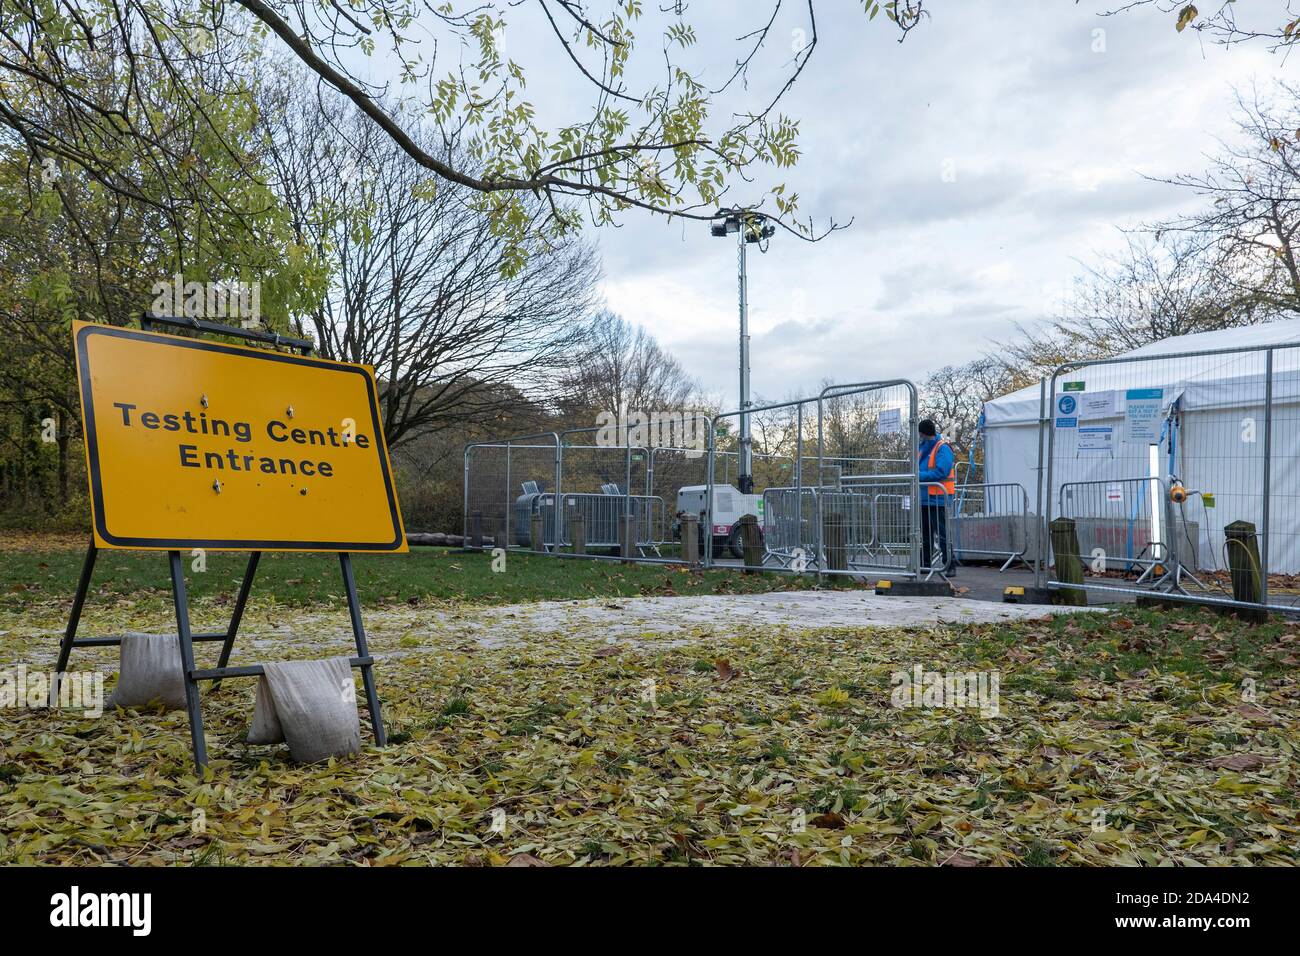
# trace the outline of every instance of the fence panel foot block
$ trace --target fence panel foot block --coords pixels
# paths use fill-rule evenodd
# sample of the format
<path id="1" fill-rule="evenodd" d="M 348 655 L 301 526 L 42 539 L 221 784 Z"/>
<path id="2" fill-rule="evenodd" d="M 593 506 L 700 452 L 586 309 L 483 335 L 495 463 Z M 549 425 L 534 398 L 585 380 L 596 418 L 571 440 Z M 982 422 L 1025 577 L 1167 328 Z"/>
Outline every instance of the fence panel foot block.
<path id="1" fill-rule="evenodd" d="M 950 597 L 954 595 L 954 591 L 951 585 L 945 581 L 899 581 L 881 580 L 876 583 L 875 594 L 882 596 L 915 597 Z"/>
<path id="2" fill-rule="evenodd" d="M 1012 586 L 1004 589 L 1002 599 L 1004 603 L 1038 605 L 1051 605 L 1059 603 L 1056 596 L 1056 592 L 1048 588 L 1042 588 L 1031 586 Z"/>

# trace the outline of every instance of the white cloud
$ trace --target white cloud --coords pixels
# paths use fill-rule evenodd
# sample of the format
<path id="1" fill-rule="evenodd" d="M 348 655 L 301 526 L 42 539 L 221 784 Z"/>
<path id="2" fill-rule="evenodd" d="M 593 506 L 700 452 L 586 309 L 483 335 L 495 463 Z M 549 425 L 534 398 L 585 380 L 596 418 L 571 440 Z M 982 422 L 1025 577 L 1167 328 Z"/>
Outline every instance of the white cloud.
<path id="1" fill-rule="evenodd" d="M 754 391 L 767 397 L 814 391 L 818 381 L 923 375 L 935 367 L 972 358 L 1023 322 L 1040 318 L 1079 268 L 1078 261 L 1119 245 L 1118 226 L 1134 226 L 1186 209 L 1190 196 L 1147 178 L 1197 170 L 1231 128 L 1232 87 L 1276 76 L 1282 62 L 1261 50 L 1241 47 L 1226 51 L 1174 31 L 1169 16 L 1152 11 L 1099 19 L 1096 4 L 1024 4 L 1009 18 L 1003 2 L 946 3 L 901 46 L 882 23 L 869 24 L 848 4 L 821 15 L 821 42 L 811 66 L 785 105 L 801 122 L 802 161 L 785 179 L 803 198 L 803 213 L 855 224 L 815 246 L 778 234 L 768 254 L 750 256 Z M 671 226 L 628 215 L 622 228 L 599 233 L 610 305 L 653 332 L 704 384 L 735 400 L 736 335 L 735 244 L 710 238 L 704 225 Z M 1092 52 L 1097 28 L 1105 29 L 1105 52 Z"/>
<path id="2" fill-rule="evenodd" d="M 1004 0 L 955 0 L 933 4 L 933 17 L 901 44 L 883 17 L 869 23 L 857 2 L 819 3 L 819 45 L 808 69 L 781 106 L 801 123 L 801 163 L 777 177 L 801 196 L 802 215 L 854 225 L 815 245 L 779 233 L 767 254 L 750 255 L 754 392 L 768 397 L 815 391 L 819 381 L 922 376 L 935 367 L 972 358 L 1025 323 L 1044 316 L 1088 257 L 1120 246 L 1120 228 L 1179 213 L 1195 200 L 1151 178 L 1198 170 L 1231 130 L 1233 87 L 1272 81 L 1284 64 L 1261 47 L 1220 48 L 1174 30 L 1171 15 L 1149 8 L 1104 18 L 1105 1 L 1006 4 Z M 604 289 L 609 305 L 656 336 L 707 388 L 735 404 L 737 331 L 734 243 L 713 239 L 704 223 L 671 223 L 639 211 L 627 211 L 617 227 L 594 231 L 607 270 Z M 591 86 L 566 64 L 556 69 L 557 43 L 546 29 L 529 30 L 526 8 L 510 8 L 509 50 L 529 71 L 528 97 L 544 126 L 574 122 L 590 104 Z M 719 82 L 733 69 L 736 37 L 751 30 L 761 9 L 751 0 L 712 0 L 688 6 L 702 43 L 685 53 Z M 778 40 L 805 26 L 801 5 L 786 5 L 773 35 L 766 66 L 755 69 L 748 107 L 764 101 L 790 55 Z M 749 203 L 759 195 L 741 182 L 728 200 Z M 647 23 L 641 38 L 652 46 L 654 32 Z"/>

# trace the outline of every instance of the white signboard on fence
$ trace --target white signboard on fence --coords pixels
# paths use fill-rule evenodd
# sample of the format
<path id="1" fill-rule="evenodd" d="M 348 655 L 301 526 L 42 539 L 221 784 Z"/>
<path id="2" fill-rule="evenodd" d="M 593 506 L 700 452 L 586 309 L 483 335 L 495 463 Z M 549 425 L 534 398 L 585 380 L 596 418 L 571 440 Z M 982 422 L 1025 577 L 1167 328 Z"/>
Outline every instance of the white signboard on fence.
<path id="1" fill-rule="evenodd" d="M 877 425 L 877 432 L 882 435 L 889 434 L 895 434 L 901 431 L 901 409 L 896 408 L 882 410 L 879 415 Z"/>
<path id="2" fill-rule="evenodd" d="M 1081 452 L 1098 452 L 1109 453 L 1113 451 L 1114 428 L 1110 426 L 1080 426 L 1077 435 L 1077 449 Z"/>
<path id="3" fill-rule="evenodd" d="M 1126 393 L 1126 425 L 1125 440 L 1130 443 L 1153 444 L 1159 440 L 1160 415 L 1163 403 L 1163 388 L 1151 388 L 1149 389 L 1129 389 Z"/>
<path id="4" fill-rule="evenodd" d="M 1123 486 L 1118 483 L 1109 483 L 1106 488 L 1106 500 L 1109 502 L 1122 502 L 1123 498 Z"/>
<path id="5" fill-rule="evenodd" d="M 1079 419 L 1102 419 L 1116 416 L 1117 396 L 1115 390 L 1105 390 L 1085 393 L 1080 397 Z"/>

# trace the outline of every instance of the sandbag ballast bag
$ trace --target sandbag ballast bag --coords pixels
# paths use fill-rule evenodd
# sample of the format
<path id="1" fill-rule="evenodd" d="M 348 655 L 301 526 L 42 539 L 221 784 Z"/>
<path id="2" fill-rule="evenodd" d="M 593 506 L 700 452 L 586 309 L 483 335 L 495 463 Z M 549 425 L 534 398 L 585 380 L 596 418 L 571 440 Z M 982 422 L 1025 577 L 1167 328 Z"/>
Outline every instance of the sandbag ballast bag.
<path id="1" fill-rule="evenodd" d="M 306 763 L 354 755 L 360 751 L 360 725 L 353 675 L 349 657 L 337 657 L 323 660 L 265 663 L 259 680 L 256 704 L 246 742 L 252 744 L 269 744 L 287 742 L 293 760 Z"/>

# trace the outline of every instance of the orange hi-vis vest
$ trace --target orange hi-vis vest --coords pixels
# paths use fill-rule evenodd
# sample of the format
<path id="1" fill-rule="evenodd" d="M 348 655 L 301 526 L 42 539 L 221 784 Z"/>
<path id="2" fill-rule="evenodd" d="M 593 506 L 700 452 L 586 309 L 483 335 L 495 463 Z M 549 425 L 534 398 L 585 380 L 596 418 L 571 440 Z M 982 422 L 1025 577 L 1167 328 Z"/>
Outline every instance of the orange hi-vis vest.
<path id="1" fill-rule="evenodd" d="M 938 496 L 937 488 L 942 487 L 944 494 L 955 495 L 956 488 L 955 475 L 955 456 L 954 465 L 944 480 L 940 481 L 927 481 L 923 482 L 925 496 Z M 927 466 L 931 470 L 935 468 L 936 457 L 939 449 L 949 443 L 940 438 L 931 449 Z"/>

